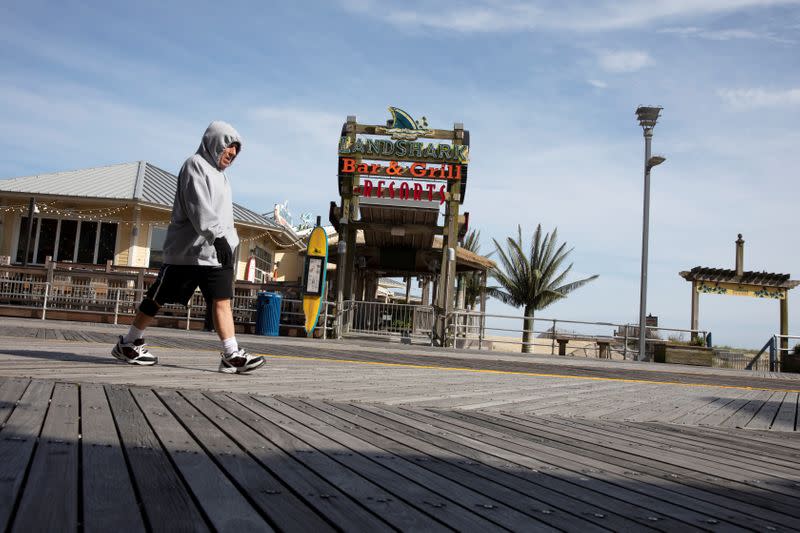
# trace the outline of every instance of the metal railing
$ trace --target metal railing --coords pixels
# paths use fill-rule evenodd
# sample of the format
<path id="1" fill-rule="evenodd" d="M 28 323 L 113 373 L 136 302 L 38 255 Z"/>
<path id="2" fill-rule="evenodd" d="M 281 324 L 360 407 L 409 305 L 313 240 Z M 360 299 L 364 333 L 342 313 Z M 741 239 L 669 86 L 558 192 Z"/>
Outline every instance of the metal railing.
<path id="1" fill-rule="evenodd" d="M 772 372 L 779 372 L 784 370 L 784 363 L 787 362 L 787 355 L 792 352 L 797 353 L 800 348 L 800 342 L 795 343 L 794 349 L 789 349 L 789 340 L 800 341 L 800 336 L 775 334 L 771 337 L 757 354 L 748 361 L 745 367 L 747 370 L 768 368 Z M 769 354 L 767 364 L 761 356 L 766 353 Z"/>
<path id="2" fill-rule="evenodd" d="M 445 327 L 445 344 L 459 348 L 490 349 L 505 348 L 518 346 L 519 350 L 528 353 L 568 355 L 614 359 L 638 359 L 638 325 L 569 320 L 538 317 L 529 317 L 532 329 L 525 330 L 525 317 L 510 315 L 488 314 L 466 311 L 455 311 L 447 316 Z M 648 356 L 651 361 L 654 345 L 668 341 L 685 344 L 697 343 L 705 345 L 708 333 L 704 331 L 647 326 L 646 342 Z M 526 332 L 528 340 L 524 340 Z"/>
<path id="3" fill-rule="evenodd" d="M 76 318 L 89 313 L 107 317 L 117 325 L 121 316 L 134 316 L 147 288 L 114 287 L 103 284 L 73 283 L 0 279 L 0 307 L 38 310 L 37 316 L 44 320 L 48 314 L 58 311 L 67 312 Z M 185 329 L 191 329 L 193 323 L 204 322 L 207 305 L 200 291 L 196 291 L 187 306 L 168 304 L 161 308 L 158 316 L 182 321 Z M 237 289 L 232 302 L 234 324 L 254 326 L 256 321 L 257 305 L 256 295 L 258 291 Z M 281 303 L 280 328 L 297 332 L 304 327 L 305 317 L 302 306 L 302 300 L 282 298 Z M 325 301 L 314 334 L 323 338 L 329 338 L 335 328 L 335 303 Z"/>
<path id="4" fill-rule="evenodd" d="M 434 325 L 435 314 L 433 306 L 421 305 L 359 301 L 349 301 L 344 301 L 342 316 L 342 336 L 354 335 L 389 337 L 395 337 L 408 342 L 414 339 L 430 344 Z"/>

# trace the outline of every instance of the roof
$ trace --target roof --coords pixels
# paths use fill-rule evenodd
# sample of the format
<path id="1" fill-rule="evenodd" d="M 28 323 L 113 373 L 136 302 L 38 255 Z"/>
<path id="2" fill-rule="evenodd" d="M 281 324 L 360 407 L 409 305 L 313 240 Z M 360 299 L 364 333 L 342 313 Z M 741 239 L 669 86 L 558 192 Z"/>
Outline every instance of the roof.
<path id="1" fill-rule="evenodd" d="M 171 208 L 173 203 L 178 177 L 146 161 L 139 161 L 113 165 L 0 180 L 0 192 L 9 192 L 58 196 L 138 201 Z M 233 208 L 234 218 L 237 222 L 277 229 L 282 229 L 271 220 L 256 212 L 234 203 Z"/>
<path id="2" fill-rule="evenodd" d="M 688 271 L 684 271 L 680 272 L 681 277 L 689 281 L 731 282 L 743 285 L 749 285 L 775 287 L 793 288 L 798 285 L 800 281 L 794 280 L 790 280 L 790 274 L 784 274 L 748 271 L 744 271 L 742 276 L 737 276 L 735 270 L 704 267 L 697 266 Z"/>

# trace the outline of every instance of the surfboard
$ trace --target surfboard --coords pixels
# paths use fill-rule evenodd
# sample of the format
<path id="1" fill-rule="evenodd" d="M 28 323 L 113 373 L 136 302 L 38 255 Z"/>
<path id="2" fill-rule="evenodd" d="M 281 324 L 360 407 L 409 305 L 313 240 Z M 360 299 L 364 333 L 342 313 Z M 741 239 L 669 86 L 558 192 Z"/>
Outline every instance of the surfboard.
<path id="1" fill-rule="evenodd" d="M 316 326 L 322 306 L 326 279 L 328 252 L 328 241 L 326 231 L 320 226 L 316 226 L 310 234 L 307 250 L 304 273 L 303 298 L 303 308 L 305 316 L 305 329 L 308 337 L 311 337 Z"/>
<path id="2" fill-rule="evenodd" d="M 251 256 L 248 260 L 246 264 L 245 273 L 245 280 L 249 282 L 255 282 L 255 270 L 256 262 L 255 257 Z"/>

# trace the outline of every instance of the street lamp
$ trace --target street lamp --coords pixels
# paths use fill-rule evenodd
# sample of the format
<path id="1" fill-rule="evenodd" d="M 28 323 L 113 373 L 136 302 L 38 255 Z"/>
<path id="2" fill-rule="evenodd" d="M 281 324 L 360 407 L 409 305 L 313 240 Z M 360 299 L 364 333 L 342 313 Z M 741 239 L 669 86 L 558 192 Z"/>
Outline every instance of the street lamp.
<path id="1" fill-rule="evenodd" d="M 638 360 L 646 360 L 646 317 L 647 270 L 648 262 L 650 177 L 650 169 L 666 160 L 661 156 L 651 156 L 651 142 L 654 128 L 659 117 L 662 107 L 658 106 L 639 106 L 636 111 L 637 118 L 643 130 L 645 140 L 643 222 L 642 243 L 642 255 L 640 285 L 639 342 L 639 349 Z"/>

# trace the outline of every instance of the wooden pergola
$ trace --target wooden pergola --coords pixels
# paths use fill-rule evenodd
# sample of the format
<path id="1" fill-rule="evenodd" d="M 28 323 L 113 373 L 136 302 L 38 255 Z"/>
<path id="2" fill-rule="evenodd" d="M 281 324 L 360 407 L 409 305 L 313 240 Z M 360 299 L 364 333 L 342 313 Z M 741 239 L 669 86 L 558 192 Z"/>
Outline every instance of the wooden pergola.
<path id="1" fill-rule="evenodd" d="M 699 317 L 699 300 L 700 294 L 712 294 L 746 296 L 759 298 L 776 299 L 780 301 L 780 335 L 785 336 L 789 334 L 788 318 L 788 291 L 800 284 L 800 280 L 791 280 L 789 274 L 785 274 L 749 271 L 743 271 L 744 241 L 739 233 L 736 243 L 736 261 L 734 270 L 696 266 L 689 271 L 681 271 L 679 275 L 692 284 L 691 330 L 697 330 Z M 788 349 L 788 339 L 782 337 L 780 349 L 784 351 Z"/>

